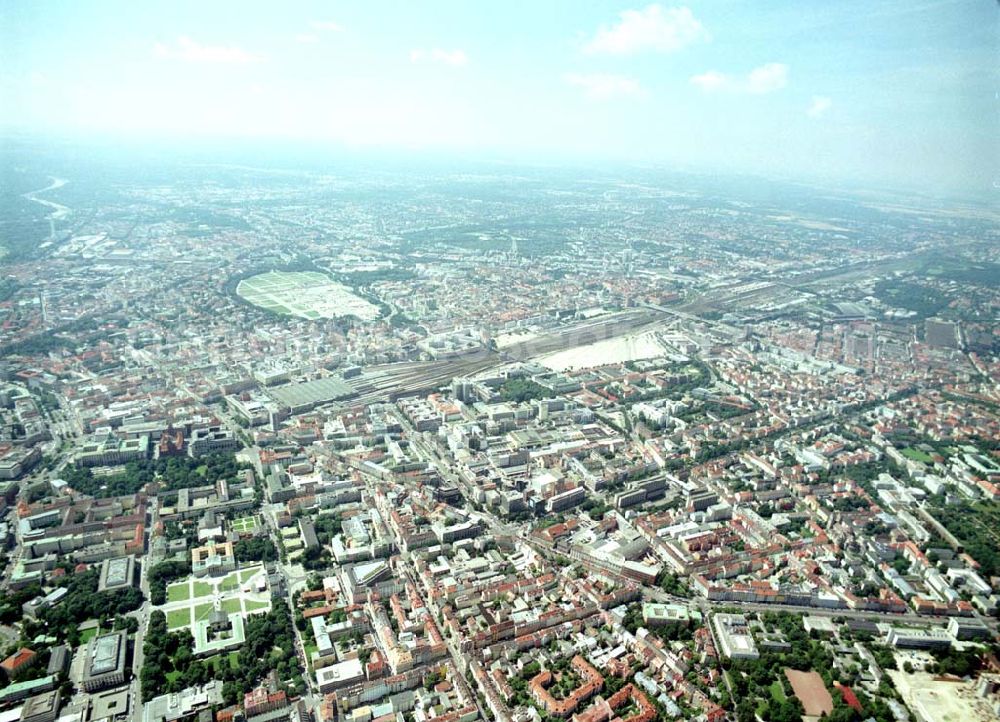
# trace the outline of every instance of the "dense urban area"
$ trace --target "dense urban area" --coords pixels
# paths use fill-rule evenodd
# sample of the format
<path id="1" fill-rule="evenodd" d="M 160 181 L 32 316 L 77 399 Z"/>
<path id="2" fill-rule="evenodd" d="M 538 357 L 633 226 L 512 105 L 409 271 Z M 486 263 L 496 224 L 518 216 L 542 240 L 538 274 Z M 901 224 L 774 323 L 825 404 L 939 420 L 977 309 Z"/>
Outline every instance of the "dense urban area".
<path id="1" fill-rule="evenodd" d="M 0 216 L 0 722 L 600 722 L 864 720 L 1000 720 L 997 618 L 1000 571 L 1000 229 L 996 209 L 937 199 L 658 171 L 438 165 L 407 169 L 346 164 L 297 170 L 164 159 L 139 161 L 28 151 L 9 154 Z"/>

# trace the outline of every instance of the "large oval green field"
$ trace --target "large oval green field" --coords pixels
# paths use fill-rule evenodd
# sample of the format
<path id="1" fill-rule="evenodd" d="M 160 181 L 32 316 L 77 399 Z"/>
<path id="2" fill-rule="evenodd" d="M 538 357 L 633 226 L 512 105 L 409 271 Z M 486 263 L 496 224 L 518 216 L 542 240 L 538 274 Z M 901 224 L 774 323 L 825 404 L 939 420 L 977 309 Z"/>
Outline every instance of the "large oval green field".
<path id="1" fill-rule="evenodd" d="M 371 320 L 377 318 L 380 312 L 378 307 L 353 293 L 350 288 L 334 281 L 320 272 L 298 271 L 270 271 L 241 280 L 236 289 L 237 295 L 257 307 L 282 315 L 289 315 L 311 320 L 354 316 L 362 320 Z"/>

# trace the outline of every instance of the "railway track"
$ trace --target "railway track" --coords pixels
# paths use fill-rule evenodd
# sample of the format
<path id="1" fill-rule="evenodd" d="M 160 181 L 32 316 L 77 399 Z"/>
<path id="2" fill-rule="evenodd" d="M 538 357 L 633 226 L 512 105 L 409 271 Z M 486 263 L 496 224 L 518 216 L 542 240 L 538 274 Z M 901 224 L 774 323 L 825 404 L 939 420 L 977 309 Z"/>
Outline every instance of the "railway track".
<path id="1" fill-rule="evenodd" d="M 404 396 L 429 392 L 449 384 L 453 378 L 474 375 L 492 368 L 630 333 L 660 320 L 659 315 L 648 309 L 636 309 L 609 317 L 604 317 L 580 323 L 498 352 L 484 349 L 451 359 L 422 362 L 408 362 L 371 367 L 359 378 L 350 381 L 359 394 L 348 402 L 351 407 L 391 401 Z"/>

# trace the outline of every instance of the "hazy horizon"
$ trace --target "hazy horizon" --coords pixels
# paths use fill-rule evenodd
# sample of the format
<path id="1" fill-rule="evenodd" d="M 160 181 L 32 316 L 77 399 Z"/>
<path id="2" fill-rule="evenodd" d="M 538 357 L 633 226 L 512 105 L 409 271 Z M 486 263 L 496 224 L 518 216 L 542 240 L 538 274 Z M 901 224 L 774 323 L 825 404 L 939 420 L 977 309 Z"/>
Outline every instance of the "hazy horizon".
<path id="1" fill-rule="evenodd" d="M 997 3 L 892 1 L 805 9 L 801 3 L 639 3 L 511 3 L 489 6 L 439 2 L 419 7 L 389 3 L 350 7 L 308 2 L 247 13 L 232 3 L 151 5 L 10 2 L 0 9 L 4 40 L 0 45 L 0 97 L 6 98 L 0 129 L 39 142 L 234 149 L 355 154 L 361 156 L 569 165 L 655 165 L 687 172 L 743 174 L 978 197 L 995 193 L 997 158 Z"/>

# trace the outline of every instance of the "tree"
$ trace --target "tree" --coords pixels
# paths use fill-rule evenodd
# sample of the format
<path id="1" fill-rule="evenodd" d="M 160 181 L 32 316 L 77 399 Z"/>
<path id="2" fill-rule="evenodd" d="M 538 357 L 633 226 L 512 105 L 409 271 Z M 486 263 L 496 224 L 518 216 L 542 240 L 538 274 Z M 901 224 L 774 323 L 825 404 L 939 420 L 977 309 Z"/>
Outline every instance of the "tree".
<path id="1" fill-rule="evenodd" d="M 199 678 L 204 674 L 193 663 L 193 639 L 187 628 L 169 633 L 165 614 L 159 610 L 154 610 L 151 614 L 143 646 L 144 662 L 140 674 L 143 702 L 147 701 L 160 694 L 179 691 L 192 683 L 190 679 Z M 180 671 L 172 680 L 168 680 L 167 674 Z"/>
<path id="2" fill-rule="evenodd" d="M 127 616 L 116 616 L 114 623 L 114 629 L 117 631 L 124 630 L 129 634 L 133 634 L 138 631 L 139 623 L 135 617 Z"/>
<path id="3" fill-rule="evenodd" d="M 550 398 L 555 395 L 552 390 L 534 381 L 527 379 L 512 378 L 507 380 L 500 388 L 500 396 L 502 400 L 510 402 L 515 402 L 519 403 L 532 400 Z"/>
<path id="4" fill-rule="evenodd" d="M 99 572 L 95 567 L 86 571 L 64 576 L 58 584 L 68 590 L 60 604 L 46 608 L 39 613 L 39 621 L 47 633 L 68 641 L 79 640 L 79 625 L 85 621 L 96 618 L 103 622 L 110 621 L 116 615 L 122 615 L 138 608 L 142 605 L 143 597 L 140 591 L 134 587 L 102 592 L 98 591 Z M 28 629 L 27 619 L 24 628 Z"/>
<path id="5" fill-rule="evenodd" d="M 241 562 L 263 562 L 276 561 L 278 558 L 278 552 L 272 540 L 267 537 L 262 536 L 243 539 L 234 544 L 234 554 L 237 560 Z"/>
<path id="6" fill-rule="evenodd" d="M 189 561 L 171 560 L 161 562 L 150 569 L 148 574 L 151 602 L 156 605 L 160 605 L 166 603 L 166 587 L 172 581 L 188 576 L 191 570 Z"/>

